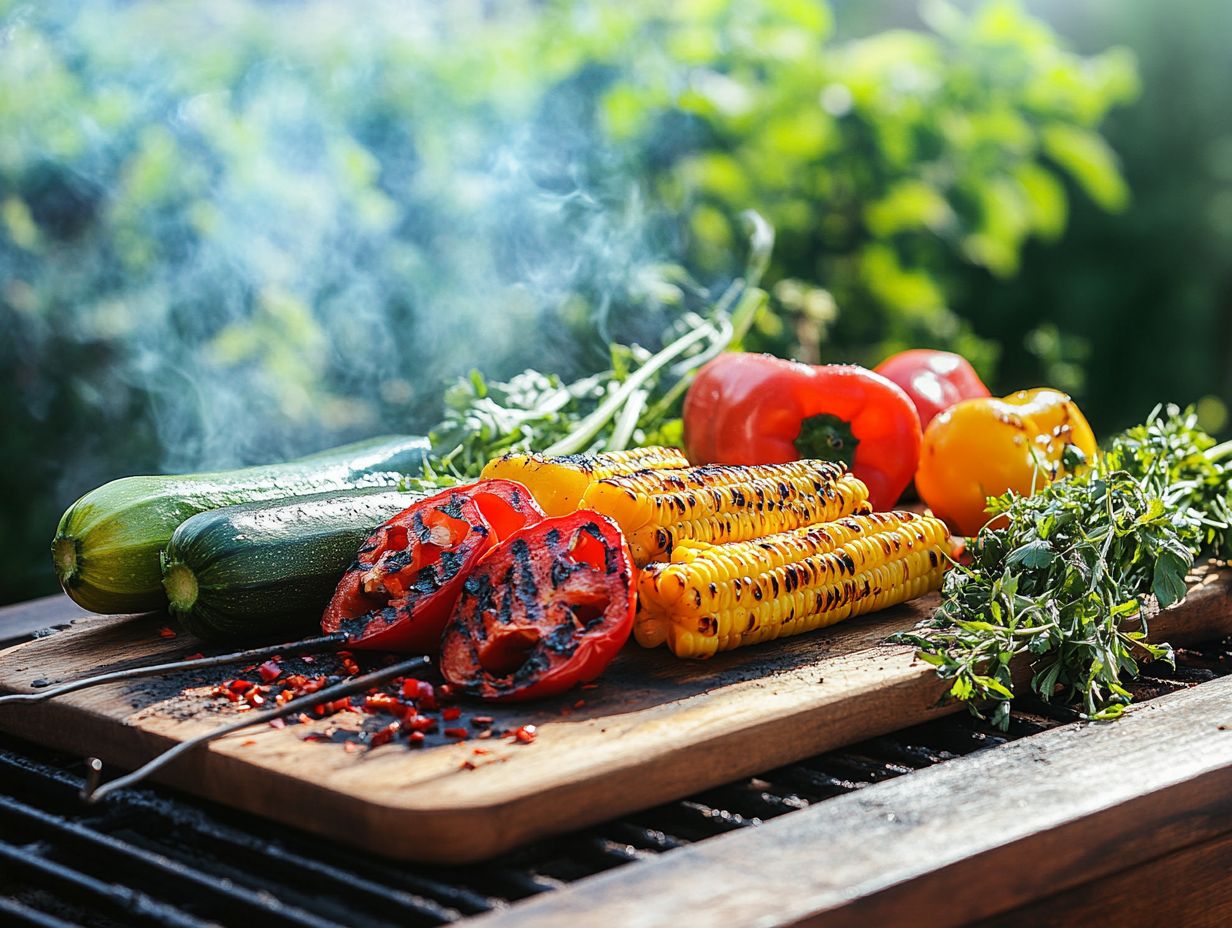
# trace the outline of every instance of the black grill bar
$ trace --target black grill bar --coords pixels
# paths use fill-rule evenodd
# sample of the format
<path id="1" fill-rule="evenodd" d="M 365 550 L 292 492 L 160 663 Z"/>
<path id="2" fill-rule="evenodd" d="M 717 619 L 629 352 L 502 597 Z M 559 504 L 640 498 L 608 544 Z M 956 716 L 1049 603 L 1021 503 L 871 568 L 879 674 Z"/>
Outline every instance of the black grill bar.
<path id="1" fill-rule="evenodd" d="M 18 834 L 29 834 L 56 840 L 73 859 L 104 861 L 109 874 L 119 872 L 161 884 L 176 895 L 218 901 L 217 910 L 209 913 L 211 917 L 221 914 L 244 914 L 261 920 L 264 924 L 308 926 L 312 928 L 335 928 L 338 923 L 286 905 L 267 895 L 245 892 L 227 882 L 219 882 L 200 872 L 180 865 L 164 856 L 152 853 L 81 824 L 37 809 L 0 794 L 0 818 Z"/>
<path id="2" fill-rule="evenodd" d="M 82 872 L 74 865 L 60 864 L 46 856 L 51 848 L 38 844 L 16 846 L 0 839 L 0 861 L 4 862 L 6 872 L 15 876 L 23 874 L 59 893 L 63 893 L 126 919 L 136 919 L 139 923 L 169 926 L 173 928 L 209 928 L 210 923 L 196 918 L 177 908 L 124 885 L 102 881 Z"/>
<path id="3" fill-rule="evenodd" d="M 964 712 L 792 764 L 568 835 L 542 841 L 478 866 L 448 867 L 396 863 L 211 803 L 153 787 L 122 790 L 102 807 L 84 807 L 77 798 L 85 774 L 80 762 L 13 739 L 0 738 L 0 777 L 8 794 L 0 796 L 0 922 L 15 925 L 106 928 L 134 925 L 185 926 L 276 926 L 382 928 L 450 924 L 615 867 L 762 822 L 818 802 L 1064 724 L 1075 717 L 1071 710 L 1024 698 L 1004 734 Z M 1155 664 L 1133 687 L 1136 698 L 1147 699 L 1232 673 L 1232 638 L 1179 652 L 1177 669 Z"/>
<path id="4" fill-rule="evenodd" d="M 30 907 L 17 901 L 0 897 L 0 916 L 3 916 L 3 924 L 21 928 L 26 925 L 32 928 L 74 928 L 73 923 L 65 921 L 51 914 Z"/>
<path id="5" fill-rule="evenodd" d="M 91 831 L 100 825 L 127 833 L 140 823 L 138 838 L 186 832 L 194 838 L 192 844 L 176 855 L 177 842 L 170 841 L 171 855 L 191 859 L 205 849 L 215 850 L 223 863 L 228 882 L 221 887 L 204 876 L 195 888 L 220 893 L 225 899 L 248 907 L 256 897 L 251 891 L 241 889 L 246 879 L 263 885 L 256 887 L 264 892 L 275 881 L 335 888 L 341 896 L 387 914 L 398 914 L 410 924 L 440 924 L 458 920 L 461 912 L 398 887 L 399 883 L 411 883 L 460 904 L 470 914 L 486 911 L 502 903 L 448 884 L 399 874 L 385 864 L 384 881 L 365 877 L 351 854 L 338 865 L 293 852 L 279 842 L 225 826 L 201 811 L 154 796 L 144 790 L 129 790 L 118 794 L 89 826 L 63 820 L 66 841 L 91 834 L 109 850 L 131 857 L 136 865 L 149 856 L 136 847 Z M 20 762 L 10 754 L 0 754 L 0 767 L 8 774 L 33 776 L 39 786 L 55 785 L 56 798 L 61 806 L 74 804 L 83 780 L 62 770 Z M 267 924 L 321 925 L 326 926 L 355 924 L 358 916 L 354 908 L 337 913 L 340 920 L 323 919 L 311 912 L 280 904 L 276 898 L 261 895 L 260 911 L 251 912 Z M 163 857 L 152 862 L 154 866 L 168 871 L 172 877 L 193 871 Z M 20 804 L 0 796 L 0 822 Z"/>

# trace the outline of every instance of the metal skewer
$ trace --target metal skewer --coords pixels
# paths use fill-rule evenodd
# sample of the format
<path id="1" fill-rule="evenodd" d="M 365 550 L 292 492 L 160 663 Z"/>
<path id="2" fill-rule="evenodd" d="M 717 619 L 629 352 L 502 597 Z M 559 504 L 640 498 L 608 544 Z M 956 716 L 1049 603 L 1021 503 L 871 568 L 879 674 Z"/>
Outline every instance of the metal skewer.
<path id="1" fill-rule="evenodd" d="M 336 632 L 326 635 L 220 655 L 148 665 L 104 673 L 58 685 L 35 693 L 12 694 L 0 696 L 0 705 L 16 703 L 36 703 L 65 694 L 107 683 L 179 671 L 206 668 L 270 657 L 283 653 L 312 653 L 331 650 L 347 643 L 346 633 Z"/>
<path id="2" fill-rule="evenodd" d="M 88 803 L 97 802 L 112 792 L 139 782 L 171 761 L 196 747 L 240 730 L 300 712 L 317 705 L 360 693 L 388 680 L 426 668 L 432 662 L 425 655 L 405 660 L 322 689 L 311 694 L 293 699 L 281 706 L 252 713 L 246 713 L 242 718 L 211 731 L 184 741 L 158 755 L 137 770 L 100 786 L 98 782 L 102 767 L 98 758 L 89 758 L 87 763 L 92 772 L 81 792 L 81 798 Z"/>

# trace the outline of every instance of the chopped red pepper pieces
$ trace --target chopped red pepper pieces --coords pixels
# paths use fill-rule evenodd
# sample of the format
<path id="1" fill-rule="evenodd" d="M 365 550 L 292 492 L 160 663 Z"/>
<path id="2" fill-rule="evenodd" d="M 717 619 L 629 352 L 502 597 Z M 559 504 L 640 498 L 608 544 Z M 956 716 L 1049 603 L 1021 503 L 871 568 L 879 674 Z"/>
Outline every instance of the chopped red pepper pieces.
<path id="1" fill-rule="evenodd" d="M 416 698 L 416 702 L 421 708 L 432 711 L 437 709 L 437 701 L 434 687 L 430 684 L 426 682 L 420 681 L 418 685 L 418 694 Z"/>
<path id="2" fill-rule="evenodd" d="M 282 672 L 282 666 L 275 660 L 270 660 L 261 664 L 257 669 L 258 673 L 264 681 L 268 683 L 278 678 Z"/>
<path id="3" fill-rule="evenodd" d="M 448 707 L 441 710 L 441 715 L 444 720 L 449 721 L 457 720 L 461 715 L 461 709 L 457 707 Z"/>
<path id="4" fill-rule="evenodd" d="M 394 721 L 384 726 L 372 734 L 370 740 L 370 746 L 375 747 L 380 746 L 389 742 L 402 729 L 402 722 Z"/>
<path id="5" fill-rule="evenodd" d="M 425 735 L 420 731 L 413 731 L 408 735 L 408 740 L 411 745 L 420 746 L 425 742 Z"/>
<path id="6" fill-rule="evenodd" d="M 177 634 L 174 630 L 166 626 L 164 626 L 159 628 L 157 633 L 159 637 L 166 639 L 176 638 Z"/>
<path id="7" fill-rule="evenodd" d="M 535 725 L 531 724 L 520 726 L 520 727 L 513 732 L 513 736 L 518 742 L 525 743 L 530 743 L 534 741 L 537 736 L 537 729 Z"/>
<path id="8" fill-rule="evenodd" d="M 400 714 L 405 706 L 390 694 L 378 694 L 366 696 L 363 705 L 364 710 L 371 713 L 381 713 Z"/>
<path id="9" fill-rule="evenodd" d="M 465 740 L 469 737 L 469 732 L 466 728 L 460 727 L 451 727 L 443 729 L 444 736 Z"/>

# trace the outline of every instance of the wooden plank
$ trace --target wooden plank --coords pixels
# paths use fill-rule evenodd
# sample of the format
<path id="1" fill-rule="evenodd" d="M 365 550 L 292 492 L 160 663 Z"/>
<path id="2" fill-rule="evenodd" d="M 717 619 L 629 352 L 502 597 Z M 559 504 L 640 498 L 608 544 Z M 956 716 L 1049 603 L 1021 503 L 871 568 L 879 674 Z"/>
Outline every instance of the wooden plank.
<path id="1" fill-rule="evenodd" d="M 1045 924 L 1053 928 L 1082 928 L 1097 924 L 1114 925 L 1118 928 L 1224 928 L 1232 924 L 1232 829 L 1224 835 L 1048 897 L 980 923 L 976 928 L 1035 928 Z"/>
<path id="2" fill-rule="evenodd" d="M 90 613 L 73 603 L 62 594 L 57 594 L 22 603 L 0 607 L 0 641 L 10 641 L 50 629 L 64 628 L 74 621 L 90 617 Z"/>
<path id="3" fill-rule="evenodd" d="M 483 858 L 542 835 L 558 833 L 657 804 L 853 741 L 889 732 L 961 707 L 937 704 L 944 687 L 908 647 L 883 645 L 886 635 L 912 626 L 933 604 L 925 600 L 815 634 L 724 654 L 704 663 L 680 662 L 665 651 L 626 650 L 597 687 L 550 703 L 519 707 L 464 706 L 496 717 L 496 728 L 535 723 L 540 735 L 532 746 L 485 741 L 492 754 L 475 756 L 472 743 L 444 744 L 418 751 L 394 744 L 362 754 L 346 753 L 339 744 L 305 743 L 302 728 L 246 732 L 213 744 L 162 771 L 167 783 L 337 839 L 401 858 L 457 862 Z M 3 707 L 0 727 L 56 747 L 102 757 L 105 762 L 130 769 L 177 741 L 212 727 L 231 712 L 205 695 L 228 671 L 196 677 L 102 687 L 36 706 Z M 161 639 L 156 632 L 165 616 L 98 619 L 49 639 L 28 642 L 0 654 L 0 689 L 26 691 L 34 678 L 67 679 L 108 668 L 183 655 L 200 647 L 191 638 Z M 1232 614 L 1225 608 L 1232 570 L 1205 570 L 1185 603 L 1154 618 L 1151 631 L 1176 643 L 1232 632 Z"/>
<path id="4" fill-rule="evenodd" d="M 632 928 L 691 928 L 788 925 L 843 926 L 910 924 L 915 928 L 959 925 L 1004 912 L 1051 891 L 1060 891 L 1226 833 L 1232 820 L 1232 676 L 1137 705 L 1119 722 L 1070 725 L 835 798 L 752 829 L 726 835 L 597 876 L 474 922 L 476 928 L 551 928 L 586 924 L 618 924 Z M 1153 884 L 1134 883 L 1132 895 L 1144 908 L 1157 905 Z M 1090 923 L 1121 924 L 1101 916 Z"/>

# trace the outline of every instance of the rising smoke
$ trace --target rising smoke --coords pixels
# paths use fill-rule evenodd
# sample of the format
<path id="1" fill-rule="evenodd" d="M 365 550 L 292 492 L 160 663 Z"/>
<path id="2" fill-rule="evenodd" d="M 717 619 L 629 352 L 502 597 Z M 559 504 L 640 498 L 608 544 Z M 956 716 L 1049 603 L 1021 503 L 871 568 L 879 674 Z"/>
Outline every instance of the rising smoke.
<path id="1" fill-rule="evenodd" d="M 612 69 L 579 67 L 575 52 L 557 45 L 551 19 L 569 6 L 470 3 L 142 3 L 112 2 L 15 4 L 0 2 L 0 306 L 6 496 L 25 535 L 49 535 L 60 508 L 110 477 L 137 471 L 190 471 L 286 457 L 364 435 L 421 429 L 436 418 L 441 387 L 473 366 L 500 377 L 529 366 L 571 374 L 603 366 L 607 337 L 649 338 L 659 321 L 642 285 L 679 250 L 672 218 L 651 207 L 619 153 L 603 143 L 601 97 Z M 44 572 L 41 552 L 32 552 L 29 571 Z"/>

